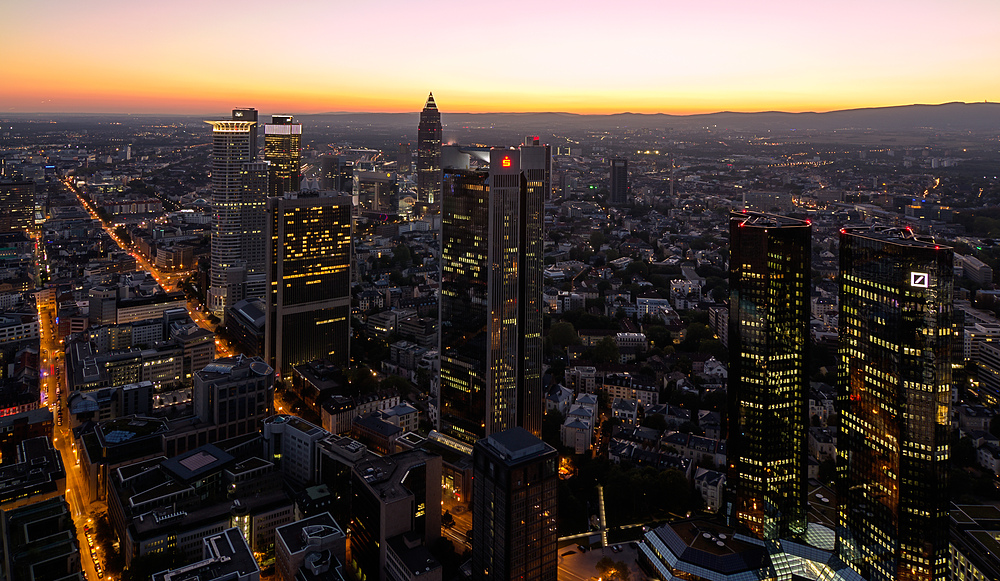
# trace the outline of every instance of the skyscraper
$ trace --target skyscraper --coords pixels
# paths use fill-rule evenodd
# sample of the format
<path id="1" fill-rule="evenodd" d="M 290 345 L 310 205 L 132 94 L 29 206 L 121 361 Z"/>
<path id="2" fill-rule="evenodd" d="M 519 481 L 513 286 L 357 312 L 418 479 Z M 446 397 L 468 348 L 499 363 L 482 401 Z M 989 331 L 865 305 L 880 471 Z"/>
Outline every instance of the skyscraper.
<path id="1" fill-rule="evenodd" d="M 277 198 L 269 198 L 267 203 L 268 235 L 268 251 L 265 340 L 266 358 L 281 376 L 289 376 L 292 367 L 315 359 L 326 358 L 339 365 L 347 365 L 350 330 L 350 270 L 352 234 L 352 200 L 347 196 L 293 195 Z"/>
<path id="2" fill-rule="evenodd" d="M 301 178 L 300 168 L 301 162 L 301 140 L 302 124 L 294 123 L 292 115 L 272 115 L 272 122 L 264 126 L 265 136 L 265 160 L 271 164 L 270 171 L 269 196 L 273 197 L 282 196 L 285 192 L 298 191 Z"/>
<path id="3" fill-rule="evenodd" d="M 35 186 L 34 182 L 17 177 L 0 179 L 0 234 L 19 232 L 24 232 L 34 226 L 35 194 Z"/>
<path id="4" fill-rule="evenodd" d="M 234 109 L 231 120 L 205 121 L 213 126 L 212 173 L 212 193 L 213 215 L 211 247 L 211 267 L 208 300 L 209 310 L 221 317 L 226 307 L 245 297 L 248 274 L 263 274 L 264 241 L 262 223 L 258 224 L 263 210 L 263 200 L 266 195 L 266 172 L 261 166 L 245 167 L 256 159 L 257 113 L 256 109 Z M 252 224 L 245 224 L 244 220 L 251 220 Z M 262 170 L 265 181 L 261 183 Z"/>
<path id="5" fill-rule="evenodd" d="M 734 213 L 730 219 L 730 308 L 729 323 L 730 375 L 728 395 L 728 467 L 727 486 L 730 492 L 725 508 L 730 524 L 744 526 L 764 540 L 804 534 L 806 526 L 808 395 L 807 350 L 810 339 L 810 304 L 811 224 L 807 221 L 759 213 Z"/>
<path id="6" fill-rule="evenodd" d="M 624 159 L 617 158 L 611 160 L 610 169 L 610 177 L 609 200 L 612 205 L 623 205 L 631 202 L 631 190 L 628 173 L 628 162 Z"/>
<path id="7" fill-rule="evenodd" d="M 483 437 L 519 425 L 534 434 L 540 435 L 543 397 L 541 384 L 542 318 L 541 312 L 543 203 L 550 184 L 550 149 L 531 137 L 526 144 L 517 149 L 448 148 L 442 202 L 442 250 L 440 332 L 441 379 L 439 396 L 440 430 L 470 444 Z"/>
<path id="8" fill-rule="evenodd" d="M 535 580 L 556 581 L 558 569 L 557 519 L 558 503 L 558 454 L 554 448 L 521 428 L 512 428 L 484 438 L 475 444 L 473 455 L 472 534 L 472 579 L 479 581 Z"/>
<path id="9" fill-rule="evenodd" d="M 869 581 L 945 579 L 948 554 L 948 482 L 952 338 L 953 250 L 915 236 L 910 230 L 895 228 L 853 228 L 841 230 L 840 263 L 840 327 L 838 411 L 840 430 L 838 441 L 838 555 Z"/>
<path id="10" fill-rule="evenodd" d="M 400 143 L 397 155 L 397 172 L 400 174 L 409 174 L 412 166 L 412 161 L 411 144 L 407 142 L 408 143 Z"/>
<path id="11" fill-rule="evenodd" d="M 418 201 L 433 204 L 439 200 L 441 192 L 442 173 L 441 160 L 442 134 L 441 116 L 431 92 L 421 113 L 418 129 L 417 191 Z"/>

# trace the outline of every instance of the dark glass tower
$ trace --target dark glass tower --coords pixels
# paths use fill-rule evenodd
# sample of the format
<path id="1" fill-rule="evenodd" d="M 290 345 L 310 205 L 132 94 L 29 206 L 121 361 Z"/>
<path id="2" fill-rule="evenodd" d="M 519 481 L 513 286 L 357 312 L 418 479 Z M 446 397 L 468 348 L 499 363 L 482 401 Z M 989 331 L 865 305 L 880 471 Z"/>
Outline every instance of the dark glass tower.
<path id="1" fill-rule="evenodd" d="M 294 123 L 292 115 L 272 115 L 272 122 L 264 126 L 265 138 L 265 158 L 270 164 L 269 196 L 273 197 L 282 196 L 287 192 L 298 191 L 300 187 L 301 175 L 300 169 L 301 163 L 301 124 Z"/>
<path id="2" fill-rule="evenodd" d="M 838 554 L 869 581 L 944 579 L 947 570 L 949 506 L 948 483 L 952 337 L 953 250 L 916 237 L 909 230 L 890 228 L 842 229 L 840 257 L 840 330 L 838 411 L 841 425 L 838 441 Z"/>
<path id="3" fill-rule="evenodd" d="M 440 113 L 431 92 L 421 113 L 418 129 L 417 190 L 418 201 L 432 204 L 438 201 L 441 193 L 442 171 L 441 161 L 442 129 Z"/>
<path id="4" fill-rule="evenodd" d="M 811 225 L 806 221 L 759 213 L 734 213 L 730 220 L 730 309 L 729 326 L 730 374 L 728 397 L 728 499 L 725 510 L 732 526 L 743 525 L 763 540 L 798 536 L 806 531 L 808 394 L 807 353 L 809 342 L 810 303 Z"/>
<path id="5" fill-rule="evenodd" d="M 350 310 L 350 266 L 352 237 L 351 198 L 346 196 L 299 195 L 294 197 L 269 198 L 267 202 L 268 234 L 268 252 L 265 349 L 267 361 L 283 376 L 288 376 L 293 366 L 324 357 L 335 364 L 345 365 L 349 362 Z"/>
<path id="6" fill-rule="evenodd" d="M 0 179 L 0 234 L 19 232 L 24 232 L 32 228 L 34 224 L 35 196 L 35 186 L 34 182 L 22 179 Z"/>
<path id="7" fill-rule="evenodd" d="M 541 296 L 542 286 L 543 203 L 550 184 L 550 150 L 535 139 L 518 149 L 497 148 L 453 155 L 450 147 L 448 156 L 460 161 L 445 168 L 442 204 L 442 253 L 440 331 L 441 376 L 439 397 L 440 429 L 447 434 L 470 443 L 494 433 L 519 425 L 540 436 L 543 398 L 541 382 L 542 332 Z M 469 162 L 478 157 L 479 167 L 472 167 Z"/>
<path id="8" fill-rule="evenodd" d="M 490 436 L 476 443 L 473 454 L 472 534 L 472 580 L 556 581 L 558 569 L 557 515 L 558 455 L 555 449 L 521 428 L 514 428 Z"/>
<path id="9" fill-rule="evenodd" d="M 629 203 L 631 199 L 631 191 L 628 173 L 628 162 L 624 159 L 612 159 L 610 167 L 610 177 L 609 200 L 612 205 L 623 205 Z"/>

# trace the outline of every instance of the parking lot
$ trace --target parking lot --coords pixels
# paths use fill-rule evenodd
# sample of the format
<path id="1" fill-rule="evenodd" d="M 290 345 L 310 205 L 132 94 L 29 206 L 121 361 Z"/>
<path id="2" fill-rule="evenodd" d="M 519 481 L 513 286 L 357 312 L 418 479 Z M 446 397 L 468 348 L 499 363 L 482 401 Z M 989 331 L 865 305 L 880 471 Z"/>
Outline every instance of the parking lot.
<path id="1" fill-rule="evenodd" d="M 558 571 L 558 581 L 594 581 L 599 577 L 595 566 L 600 559 L 606 556 L 615 561 L 622 561 L 629 565 L 630 571 L 630 581 L 644 581 L 648 578 L 636 563 L 637 551 L 626 543 L 622 543 L 618 545 L 622 550 L 617 553 L 613 552 L 612 545 L 606 548 L 596 547 L 581 554 L 576 542 L 562 543 L 559 550 Z"/>

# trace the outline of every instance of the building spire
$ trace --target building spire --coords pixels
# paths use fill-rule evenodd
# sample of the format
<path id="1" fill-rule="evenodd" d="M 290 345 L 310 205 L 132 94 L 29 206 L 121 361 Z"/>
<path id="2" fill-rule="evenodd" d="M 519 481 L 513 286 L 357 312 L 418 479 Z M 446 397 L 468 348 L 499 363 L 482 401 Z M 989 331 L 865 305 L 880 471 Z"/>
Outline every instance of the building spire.
<path id="1" fill-rule="evenodd" d="M 436 104 L 432 92 L 430 92 L 424 108 L 427 109 L 437 109 Z"/>

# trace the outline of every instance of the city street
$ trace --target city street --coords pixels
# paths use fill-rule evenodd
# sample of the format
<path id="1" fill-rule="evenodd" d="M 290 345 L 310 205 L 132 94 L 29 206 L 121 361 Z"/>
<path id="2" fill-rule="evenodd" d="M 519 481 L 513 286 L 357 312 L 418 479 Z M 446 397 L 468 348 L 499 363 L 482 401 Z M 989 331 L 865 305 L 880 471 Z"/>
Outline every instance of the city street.
<path id="1" fill-rule="evenodd" d="M 178 284 L 193 273 L 193 271 L 181 271 L 166 273 L 162 273 L 145 257 L 137 251 L 126 247 L 108 224 L 102 221 L 102 226 L 105 231 L 120 248 L 130 253 L 137 260 L 137 266 L 143 270 L 150 272 L 159 285 L 167 292 L 178 290 Z M 215 326 L 206 317 L 204 313 L 192 307 L 191 301 L 187 301 L 186 307 L 192 320 L 200 326 L 214 332 Z M 66 186 L 75 193 L 83 208 L 87 210 L 93 219 L 100 219 L 94 210 L 72 185 L 66 181 Z M 235 354 L 225 343 L 216 339 L 216 357 L 227 357 Z"/>
<path id="2" fill-rule="evenodd" d="M 103 507 L 99 504 L 86 502 L 86 483 L 78 462 L 78 455 L 65 408 L 66 399 L 57 393 L 57 389 L 61 388 L 64 396 L 67 391 L 62 369 L 63 350 L 61 345 L 56 342 L 55 325 L 55 315 L 48 305 L 39 305 L 38 313 L 39 317 L 40 343 L 44 354 L 41 365 L 49 372 L 42 380 L 42 405 L 47 405 L 53 413 L 53 445 L 60 453 L 66 473 L 64 493 L 76 528 L 78 544 L 85 573 L 89 579 L 103 578 L 103 573 L 99 574 L 95 565 L 100 560 L 90 548 L 94 546 L 87 538 L 86 527 L 94 527 L 93 514 Z"/>

